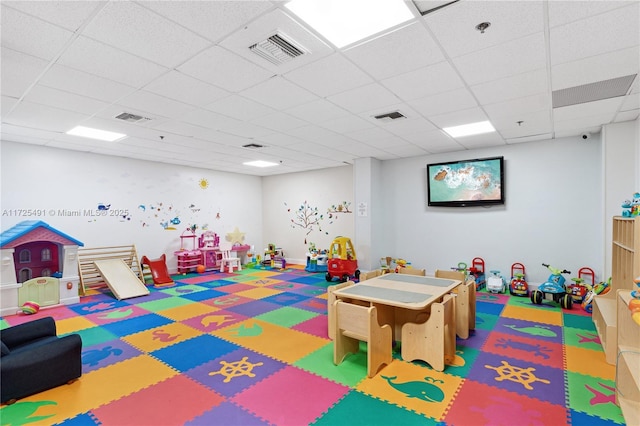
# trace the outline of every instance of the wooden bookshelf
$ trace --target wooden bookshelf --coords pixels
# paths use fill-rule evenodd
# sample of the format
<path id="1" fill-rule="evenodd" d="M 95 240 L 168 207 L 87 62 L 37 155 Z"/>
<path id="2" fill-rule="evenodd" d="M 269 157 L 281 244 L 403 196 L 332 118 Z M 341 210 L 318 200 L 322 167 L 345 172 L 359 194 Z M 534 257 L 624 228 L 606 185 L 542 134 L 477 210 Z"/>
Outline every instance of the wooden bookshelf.
<path id="1" fill-rule="evenodd" d="M 630 290 L 619 290 L 617 297 L 617 341 L 616 386 L 616 403 L 620 406 L 627 425 L 640 425 L 640 326 L 632 319 L 628 304 L 631 299 Z"/>
<path id="2" fill-rule="evenodd" d="M 615 365 L 617 356 L 617 308 L 616 303 L 618 290 L 633 290 L 634 278 L 640 276 L 640 253 L 635 252 L 640 249 L 640 217 L 629 218 L 617 216 L 613 218 L 612 241 L 612 274 L 610 291 L 606 294 L 595 296 L 593 304 L 593 320 L 605 353 L 606 361 L 610 364 Z"/>

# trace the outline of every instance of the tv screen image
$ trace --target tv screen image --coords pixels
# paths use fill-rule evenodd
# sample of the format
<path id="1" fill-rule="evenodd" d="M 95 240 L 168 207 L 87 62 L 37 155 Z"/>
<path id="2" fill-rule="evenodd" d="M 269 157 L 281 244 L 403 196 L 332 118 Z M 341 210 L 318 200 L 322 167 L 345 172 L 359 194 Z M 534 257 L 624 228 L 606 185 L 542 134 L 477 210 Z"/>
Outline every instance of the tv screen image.
<path id="1" fill-rule="evenodd" d="M 504 204 L 504 157 L 499 157 L 427 164 L 428 206 L 465 207 Z"/>

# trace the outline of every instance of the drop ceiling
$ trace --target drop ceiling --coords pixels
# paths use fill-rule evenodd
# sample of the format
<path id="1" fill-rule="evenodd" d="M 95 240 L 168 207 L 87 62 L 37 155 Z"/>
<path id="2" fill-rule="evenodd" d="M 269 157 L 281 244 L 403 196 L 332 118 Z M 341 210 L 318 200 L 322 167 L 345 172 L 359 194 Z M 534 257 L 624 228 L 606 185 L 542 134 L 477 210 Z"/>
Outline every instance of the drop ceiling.
<path id="1" fill-rule="evenodd" d="M 1 5 L 1 140 L 260 176 L 296 172 L 340 166 L 366 156 L 384 160 L 513 144 L 599 132 L 604 124 L 636 120 L 640 111 L 640 3 L 636 1 L 461 1 L 454 2 L 430 1 L 406 2 L 415 17 L 400 27 L 338 50 L 286 9 L 283 1 L 3 1 Z M 280 63 L 266 59 L 249 48 L 276 35 L 295 45 L 303 53 Z M 497 133 L 452 139 L 440 129 L 483 120 L 491 121 Z M 129 135 L 114 144 L 64 134 L 77 124 Z M 273 161 L 280 166 L 260 169 L 241 165 L 252 160 Z M 144 118 L 136 121 L 115 118 L 124 113 Z M 492 23 L 483 33 L 474 28 L 483 21 Z M 566 100 L 554 107 L 554 97 Z"/>

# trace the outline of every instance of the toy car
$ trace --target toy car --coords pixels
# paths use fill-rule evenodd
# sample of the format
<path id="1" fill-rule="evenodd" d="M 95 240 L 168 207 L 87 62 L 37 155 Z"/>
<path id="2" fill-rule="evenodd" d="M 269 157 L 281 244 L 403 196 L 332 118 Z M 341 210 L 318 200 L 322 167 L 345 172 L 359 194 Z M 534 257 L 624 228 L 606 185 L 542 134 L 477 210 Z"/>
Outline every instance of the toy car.
<path id="1" fill-rule="evenodd" d="M 351 240 L 347 237 L 338 237 L 333 240 L 330 246 L 328 254 L 327 267 L 327 271 L 325 277 L 327 281 L 331 282 L 334 278 L 338 278 L 340 282 L 344 282 L 353 277 L 359 279 L 360 272 L 358 268 L 356 253 Z"/>
<path id="2" fill-rule="evenodd" d="M 535 304 L 542 304 L 542 301 L 550 296 L 553 301 L 560 304 L 563 309 L 571 309 L 573 305 L 573 299 L 569 293 L 568 295 L 565 286 L 565 279 L 561 274 L 570 274 L 570 271 L 555 268 L 543 263 L 542 265 L 546 267 L 551 271 L 551 275 L 548 277 L 547 281 L 539 286 L 538 289 L 531 292 L 531 301 Z"/>
<path id="3" fill-rule="evenodd" d="M 472 261 L 472 265 L 468 270 L 469 276 L 474 278 L 476 285 L 476 291 L 479 291 L 485 288 L 486 284 L 485 271 L 485 264 L 483 259 L 479 257 L 475 257 Z"/>
<path id="4" fill-rule="evenodd" d="M 592 289 L 595 284 L 595 274 L 592 268 L 584 267 L 579 270 L 577 278 L 571 278 L 574 283 L 567 286 L 567 293 L 571 294 L 573 299 L 574 303 L 582 303 L 587 293 Z M 587 283 L 584 277 L 589 275 L 591 283 Z"/>
<path id="5" fill-rule="evenodd" d="M 507 286 L 506 282 L 501 275 L 499 270 L 491 270 L 490 272 L 491 274 L 488 279 L 486 284 L 486 288 L 488 292 L 495 293 L 506 293 Z"/>
<path id="6" fill-rule="evenodd" d="M 511 295 L 523 297 L 529 297 L 529 292 L 528 285 L 525 279 L 525 266 L 521 263 L 514 263 L 511 267 L 511 272 L 512 278 L 510 282 L 509 290 Z"/>

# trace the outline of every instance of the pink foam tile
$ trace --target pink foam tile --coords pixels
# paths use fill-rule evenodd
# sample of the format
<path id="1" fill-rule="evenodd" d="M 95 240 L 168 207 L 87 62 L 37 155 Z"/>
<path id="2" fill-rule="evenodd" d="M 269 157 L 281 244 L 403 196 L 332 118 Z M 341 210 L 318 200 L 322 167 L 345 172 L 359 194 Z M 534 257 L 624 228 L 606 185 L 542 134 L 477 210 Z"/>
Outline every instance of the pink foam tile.
<path id="1" fill-rule="evenodd" d="M 293 329 L 310 334 L 316 336 L 324 338 L 328 338 L 328 321 L 327 316 L 323 315 L 318 315 L 308 320 L 291 327 Z"/>
<path id="2" fill-rule="evenodd" d="M 14 315 L 3 317 L 8 324 L 12 326 L 32 321 L 40 318 L 51 317 L 55 320 L 60 320 L 74 317 L 78 315 L 66 306 L 61 305 L 59 306 L 41 308 L 37 313 L 28 315 L 21 313 Z"/>
<path id="3" fill-rule="evenodd" d="M 94 417 L 103 425 L 133 426 L 146 425 L 175 425 L 182 424 L 220 404 L 225 400 L 222 396 L 185 376 L 178 375 L 139 391 L 125 398 L 120 399 L 92 410 Z"/>
<path id="4" fill-rule="evenodd" d="M 243 407 L 256 416 L 272 424 L 302 425 L 311 423 L 343 397 L 349 391 L 348 387 L 332 382 L 292 366 L 287 366 L 248 389 L 234 396 L 231 401 Z"/>

